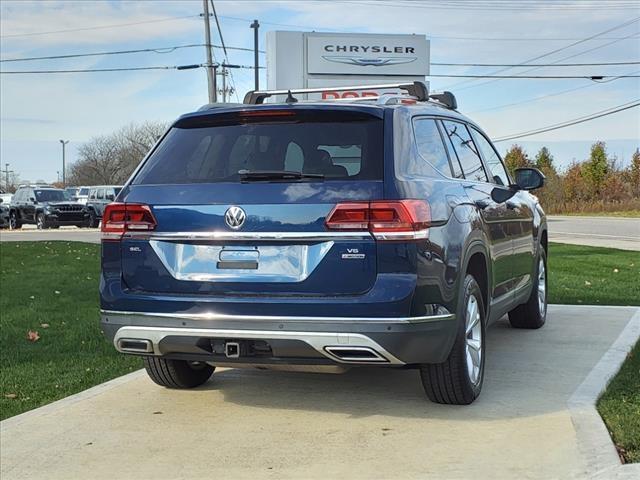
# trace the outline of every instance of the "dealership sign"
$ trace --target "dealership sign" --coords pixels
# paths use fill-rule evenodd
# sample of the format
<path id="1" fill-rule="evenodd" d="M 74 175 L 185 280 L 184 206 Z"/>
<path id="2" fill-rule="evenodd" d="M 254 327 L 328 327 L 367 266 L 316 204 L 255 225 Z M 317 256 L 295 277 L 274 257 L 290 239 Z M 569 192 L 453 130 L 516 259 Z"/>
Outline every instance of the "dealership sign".
<path id="1" fill-rule="evenodd" d="M 307 74 L 343 74 L 371 76 L 388 75 L 415 75 L 424 77 L 428 70 L 428 62 L 427 43 L 424 36 L 404 35 L 343 35 L 308 34 L 307 41 Z"/>
<path id="2" fill-rule="evenodd" d="M 327 86 L 327 91 L 321 96 L 325 98 L 377 95 L 382 92 L 375 91 L 347 92 L 333 93 L 329 87 L 421 81 L 429 74 L 429 42 L 424 35 L 350 34 L 342 34 L 307 32 L 276 31 L 267 33 L 267 83 L 269 89 L 282 89 L 320 87 Z"/>

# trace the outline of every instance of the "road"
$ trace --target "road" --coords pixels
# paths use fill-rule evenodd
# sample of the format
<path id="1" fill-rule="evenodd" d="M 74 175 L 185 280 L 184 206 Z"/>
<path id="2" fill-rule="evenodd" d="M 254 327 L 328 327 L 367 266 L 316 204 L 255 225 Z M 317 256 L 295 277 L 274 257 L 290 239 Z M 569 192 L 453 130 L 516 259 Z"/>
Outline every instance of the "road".
<path id="1" fill-rule="evenodd" d="M 143 374 L 133 374 L 107 386 L 0 423 L 2 440 L 0 477 L 4 480 L 90 478 L 94 479 L 131 478 L 183 479 L 198 478 L 363 478 L 499 479 L 504 478 L 586 478 L 588 471 L 587 456 L 580 447 L 566 402 L 627 324 L 637 308 L 618 307 L 550 306 L 547 325 L 538 331 L 514 330 L 503 320 L 489 330 L 486 378 L 482 395 L 471 407 L 436 405 L 425 400 L 417 371 L 361 368 L 339 375 L 220 369 L 206 385 L 192 391 L 178 391 L 159 388 Z"/>
<path id="2" fill-rule="evenodd" d="M 607 247 L 631 250 L 640 250 L 640 218 L 618 218 L 571 216 L 549 216 L 548 221 L 550 241 L 573 244 Z M 0 241 L 35 241 L 48 240 L 81 241 L 95 243 L 100 243 L 100 233 L 98 229 L 80 229 L 73 227 L 64 227 L 58 230 L 46 230 L 24 229 L 20 231 L 11 231 L 3 230 L 0 234 Z"/>
<path id="3" fill-rule="evenodd" d="M 579 216 L 548 216 L 549 240 L 554 242 L 605 247 L 640 251 L 640 218 L 595 217 Z"/>

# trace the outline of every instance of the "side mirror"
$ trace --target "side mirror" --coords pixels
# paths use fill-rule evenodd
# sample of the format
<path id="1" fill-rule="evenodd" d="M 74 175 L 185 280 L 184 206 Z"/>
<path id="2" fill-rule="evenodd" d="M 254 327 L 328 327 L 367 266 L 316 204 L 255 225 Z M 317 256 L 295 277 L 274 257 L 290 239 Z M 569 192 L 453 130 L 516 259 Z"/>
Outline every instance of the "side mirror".
<path id="1" fill-rule="evenodd" d="M 29 200 L 31 202 L 35 204 L 37 203 L 36 199 L 34 197 L 30 197 Z"/>
<path id="2" fill-rule="evenodd" d="M 544 184 L 545 177 L 540 170 L 534 168 L 530 168 L 519 168 L 515 170 L 515 185 L 518 189 L 525 190 L 534 190 L 542 187 Z"/>

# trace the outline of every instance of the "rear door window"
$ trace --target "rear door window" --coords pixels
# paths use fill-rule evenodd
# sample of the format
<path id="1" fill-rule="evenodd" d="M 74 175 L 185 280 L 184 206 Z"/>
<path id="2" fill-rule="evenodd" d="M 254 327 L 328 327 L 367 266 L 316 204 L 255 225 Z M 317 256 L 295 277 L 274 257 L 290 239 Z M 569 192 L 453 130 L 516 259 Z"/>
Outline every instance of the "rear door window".
<path id="1" fill-rule="evenodd" d="M 482 182 L 488 182 L 488 178 L 486 173 L 478 150 L 471 137 L 469 132 L 464 124 L 446 120 L 442 121 L 447 136 L 459 161 L 463 172 L 466 179 Z"/>
<path id="2" fill-rule="evenodd" d="M 435 120 L 426 118 L 417 118 L 413 123 L 417 149 L 421 157 L 428 162 L 441 173 L 449 178 L 452 174 L 447 153 L 441 135 Z"/>
<path id="3" fill-rule="evenodd" d="M 99 188 L 101 189 L 98 189 L 96 194 L 96 198 L 100 200 L 104 199 L 105 191 L 105 189 L 103 188 Z"/>
<path id="4" fill-rule="evenodd" d="M 490 172 L 492 180 L 496 183 L 500 185 L 506 186 L 510 184 L 509 178 L 505 168 L 497 152 L 493 146 L 485 136 L 474 128 L 471 128 L 475 142 L 483 156 L 486 164 Z"/>
<path id="5" fill-rule="evenodd" d="M 361 112 L 309 110 L 289 113 L 272 118 L 260 116 L 240 121 L 234 116 L 239 114 L 189 118 L 176 124 L 148 159 L 134 179 L 132 184 L 173 184 L 235 182 L 240 181 L 238 170 L 298 171 L 324 175 L 325 181 L 346 180 L 381 180 L 383 167 L 383 120 Z"/>

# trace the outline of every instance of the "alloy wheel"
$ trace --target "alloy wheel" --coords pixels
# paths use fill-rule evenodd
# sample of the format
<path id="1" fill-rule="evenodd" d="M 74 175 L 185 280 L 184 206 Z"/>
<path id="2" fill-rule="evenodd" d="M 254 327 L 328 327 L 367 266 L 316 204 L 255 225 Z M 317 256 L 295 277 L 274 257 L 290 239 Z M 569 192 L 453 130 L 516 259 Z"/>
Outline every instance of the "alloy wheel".
<path id="1" fill-rule="evenodd" d="M 542 257 L 539 261 L 538 270 L 538 305 L 540 314 L 544 315 L 546 308 L 546 274 L 545 265 Z"/>
<path id="2" fill-rule="evenodd" d="M 480 381 L 482 365 L 482 343 L 483 341 L 481 315 L 478 301 L 474 295 L 470 295 L 467 303 L 465 323 L 465 352 L 467 369 L 469 378 L 472 384 L 477 385 Z"/>

